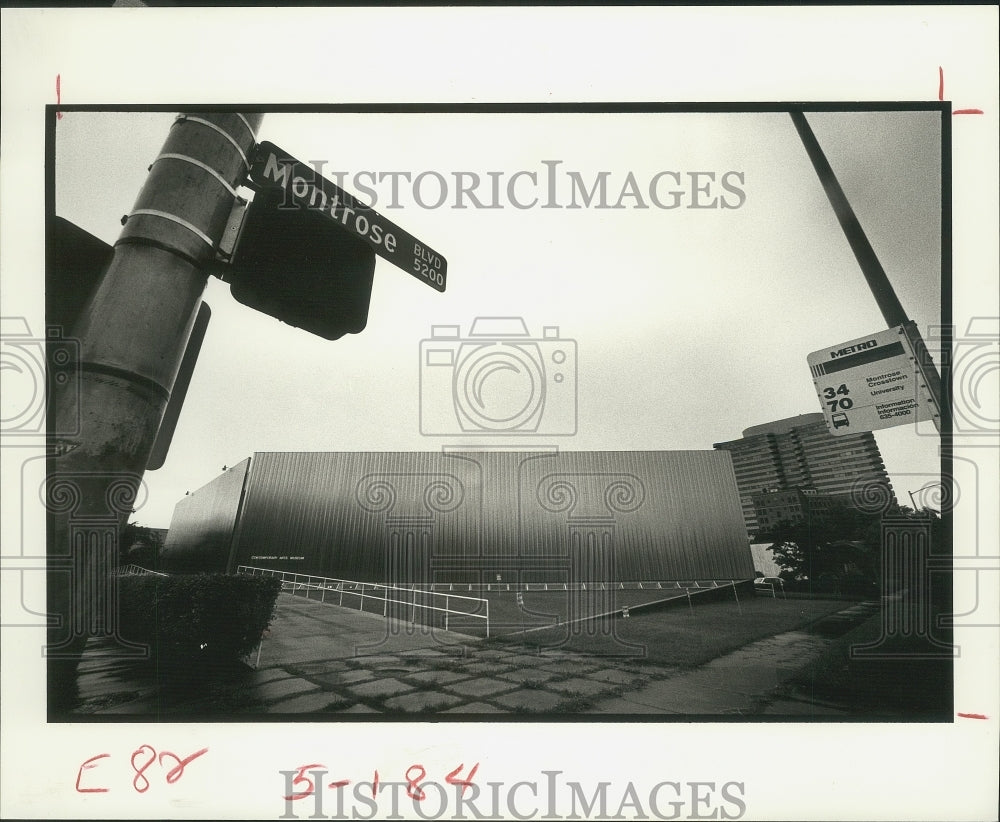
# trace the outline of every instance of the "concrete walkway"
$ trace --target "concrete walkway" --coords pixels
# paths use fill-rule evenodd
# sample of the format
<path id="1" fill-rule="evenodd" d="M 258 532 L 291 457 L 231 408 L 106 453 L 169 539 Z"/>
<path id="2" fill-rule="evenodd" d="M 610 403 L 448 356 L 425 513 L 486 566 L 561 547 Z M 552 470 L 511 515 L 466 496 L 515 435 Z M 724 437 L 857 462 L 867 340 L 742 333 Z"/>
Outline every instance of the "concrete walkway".
<path id="1" fill-rule="evenodd" d="M 204 719 L 246 714 L 348 716 L 354 714 L 408 716 L 556 715 L 583 714 L 608 717 L 702 715 L 740 715 L 772 713 L 839 715 L 845 713 L 835 706 L 778 702 L 766 707 L 777 689 L 823 650 L 829 640 L 812 633 L 793 631 L 753 643 L 695 669 L 684 671 L 635 659 L 547 650 L 537 654 L 529 645 L 488 642 L 469 636 L 394 621 L 281 593 L 277 616 L 256 657 L 222 676 L 198 679 L 189 672 L 158 671 L 107 657 L 103 643 L 93 640 L 80 664 L 78 681 L 79 703 L 74 715 L 128 715 L 134 718 Z M 874 613 L 878 603 L 860 603 L 828 617 L 852 626 Z"/>

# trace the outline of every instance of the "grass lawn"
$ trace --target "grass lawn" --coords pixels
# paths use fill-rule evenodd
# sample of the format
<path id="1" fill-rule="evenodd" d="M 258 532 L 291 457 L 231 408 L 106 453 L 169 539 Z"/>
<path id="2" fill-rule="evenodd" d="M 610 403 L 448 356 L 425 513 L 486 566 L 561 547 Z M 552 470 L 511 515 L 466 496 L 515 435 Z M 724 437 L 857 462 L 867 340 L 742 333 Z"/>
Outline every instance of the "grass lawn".
<path id="1" fill-rule="evenodd" d="M 878 649 L 880 655 L 851 658 L 850 647 L 875 643 L 882 635 L 880 616 L 875 616 L 835 640 L 817 660 L 799 672 L 787 687 L 788 692 L 807 698 L 848 704 L 858 713 L 876 716 L 905 716 L 908 721 L 924 718 L 939 721 L 952 719 L 953 677 L 953 659 L 946 655 L 927 659 L 928 644 L 917 636 L 888 638 Z"/>
<path id="2" fill-rule="evenodd" d="M 704 602 L 689 609 L 686 605 L 663 611 L 633 613 L 629 618 L 615 620 L 615 634 L 622 642 L 634 646 L 630 653 L 612 638 L 582 634 L 570 636 L 566 626 L 496 638 L 496 643 L 517 642 L 546 647 L 558 647 L 570 651 L 633 657 L 645 650 L 644 660 L 651 663 L 687 668 L 702 664 L 756 640 L 804 627 L 816 620 L 850 605 L 842 600 L 807 599 L 774 599 L 762 597 L 741 598 L 740 607 L 734 602 Z"/>
<path id="3" fill-rule="evenodd" d="M 628 618 L 615 620 L 615 634 L 622 642 L 637 646 L 631 654 L 611 638 L 584 634 L 571 636 L 565 626 L 499 638 L 495 642 L 513 641 L 548 647 L 558 647 L 575 652 L 633 656 L 645 648 L 645 661 L 659 665 L 695 667 L 756 640 L 804 627 L 826 615 L 846 608 L 851 604 L 840 600 L 805 599 L 776 599 L 761 597 L 741 597 L 740 607 L 734 601 L 710 602 L 649 613 L 637 612 Z"/>

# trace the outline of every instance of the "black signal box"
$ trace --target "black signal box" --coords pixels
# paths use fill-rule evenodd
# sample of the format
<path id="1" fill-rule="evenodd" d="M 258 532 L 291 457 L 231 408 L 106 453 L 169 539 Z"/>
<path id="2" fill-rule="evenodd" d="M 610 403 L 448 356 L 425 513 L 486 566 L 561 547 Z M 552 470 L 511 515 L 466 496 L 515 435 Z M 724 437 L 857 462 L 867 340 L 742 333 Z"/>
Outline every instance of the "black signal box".
<path id="1" fill-rule="evenodd" d="M 261 187 L 249 205 L 225 279 L 230 283 L 231 293 L 239 302 L 288 324 L 330 340 L 338 339 L 348 333 L 358 333 L 366 328 L 376 259 L 374 251 L 366 244 L 313 209 L 293 201 L 279 188 Z"/>

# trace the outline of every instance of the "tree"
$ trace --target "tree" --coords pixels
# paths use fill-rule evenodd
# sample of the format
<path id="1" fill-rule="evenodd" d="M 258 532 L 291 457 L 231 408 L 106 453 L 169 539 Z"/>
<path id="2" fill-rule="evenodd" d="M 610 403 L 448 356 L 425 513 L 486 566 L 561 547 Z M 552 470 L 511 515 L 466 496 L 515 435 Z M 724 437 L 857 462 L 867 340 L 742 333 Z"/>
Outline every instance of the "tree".
<path id="1" fill-rule="evenodd" d="M 160 552 L 163 546 L 163 540 L 159 531 L 155 529 L 143 526 L 136 522 L 130 522 L 123 529 L 119 545 L 119 565 L 132 564 L 141 566 L 149 570 L 155 570 L 158 564 Z"/>
<path id="2" fill-rule="evenodd" d="M 842 580 L 850 580 L 852 585 L 864 587 L 878 580 L 880 565 L 880 539 L 877 518 L 860 511 L 845 501 L 838 501 L 823 511 L 807 511 L 803 518 L 795 521 L 781 521 L 774 527 L 758 535 L 758 541 L 772 542 L 771 549 L 776 563 L 783 568 L 782 577 L 791 580 L 808 580 L 813 584 L 838 586 Z"/>
<path id="3" fill-rule="evenodd" d="M 871 515 L 860 511 L 846 501 L 835 504 L 828 510 L 813 512 L 801 520 L 793 522 L 784 521 L 757 536 L 760 542 L 772 542 L 771 549 L 776 563 L 783 568 L 780 576 L 789 580 L 809 580 L 812 588 L 834 588 L 847 592 L 866 593 L 871 591 L 874 583 L 878 583 L 888 590 L 895 590 L 900 585 L 911 584 L 904 569 L 898 568 L 902 578 L 883 580 L 882 543 L 885 524 L 900 520 L 926 524 L 930 543 L 936 551 L 946 550 L 947 530 L 938 512 L 928 509 L 917 511 L 905 506 L 894 506 L 883 515 Z"/>

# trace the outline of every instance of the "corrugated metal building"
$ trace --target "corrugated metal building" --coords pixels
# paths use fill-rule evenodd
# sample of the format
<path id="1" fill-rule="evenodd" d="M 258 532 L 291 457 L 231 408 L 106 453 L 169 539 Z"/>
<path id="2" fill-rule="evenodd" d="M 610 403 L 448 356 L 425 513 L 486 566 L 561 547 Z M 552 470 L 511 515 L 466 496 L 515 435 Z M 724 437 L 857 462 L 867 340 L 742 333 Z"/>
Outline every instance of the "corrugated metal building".
<path id="1" fill-rule="evenodd" d="M 163 557 L 166 568 L 223 570 L 248 565 L 361 581 L 422 583 L 437 582 L 516 582 L 750 579 L 753 569 L 731 458 L 725 451 L 638 452 L 387 452 L 257 453 L 177 504 Z"/>

